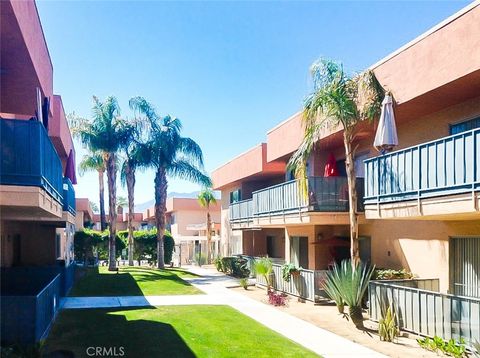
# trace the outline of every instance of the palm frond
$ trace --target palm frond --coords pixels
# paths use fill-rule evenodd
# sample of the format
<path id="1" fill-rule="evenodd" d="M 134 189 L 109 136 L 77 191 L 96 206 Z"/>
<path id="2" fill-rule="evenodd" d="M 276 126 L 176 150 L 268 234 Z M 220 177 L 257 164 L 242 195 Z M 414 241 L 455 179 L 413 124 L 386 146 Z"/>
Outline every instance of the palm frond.
<path id="1" fill-rule="evenodd" d="M 179 179 L 187 180 L 204 186 L 211 186 L 212 184 L 211 179 L 205 174 L 196 167 L 187 161 L 181 159 L 174 162 L 167 168 L 167 172 L 169 176 L 178 178 Z"/>
<path id="2" fill-rule="evenodd" d="M 79 173 L 82 177 L 86 172 L 93 171 L 105 171 L 106 169 L 104 160 L 102 154 L 98 153 L 91 153 L 93 154 L 88 154 L 83 157 L 78 166 Z"/>
<path id="3" fill-rule="evenodd" d="M 194 162 L 201 168 L 203 168 L 203 155 L 202 151 L 200 147 L 193 139 L 186 137 L 180 137 L 179 139 L 178 148 L 179 152 L 188 157 Z"/>

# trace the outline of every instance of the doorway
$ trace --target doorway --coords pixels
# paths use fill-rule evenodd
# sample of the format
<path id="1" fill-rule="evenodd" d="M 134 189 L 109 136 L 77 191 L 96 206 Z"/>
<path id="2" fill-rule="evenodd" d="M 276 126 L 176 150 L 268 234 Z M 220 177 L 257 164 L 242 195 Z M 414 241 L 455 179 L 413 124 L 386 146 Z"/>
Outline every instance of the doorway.
<path id="1" fill-rule="evenodd" d="M 21 250 L 21 236 L 17 234 L 13 236 L 13 253 L 12 264 L 13 266 L 17 266 L 21 265 L 21 255 L 22 257 Z"/>
<path id="2" fill-rule="evenodd" d="M 480 237 L 455 237 L 450 239 L 450 292 L 456 295 L 474 297 L 480 297 Z"/>
<path id="3" fill-rule="evenodd" d="M 295 266 L 304 268 L 308 269 L 308 237 L 291 237 L 290 255 L 291 261 Z"/>

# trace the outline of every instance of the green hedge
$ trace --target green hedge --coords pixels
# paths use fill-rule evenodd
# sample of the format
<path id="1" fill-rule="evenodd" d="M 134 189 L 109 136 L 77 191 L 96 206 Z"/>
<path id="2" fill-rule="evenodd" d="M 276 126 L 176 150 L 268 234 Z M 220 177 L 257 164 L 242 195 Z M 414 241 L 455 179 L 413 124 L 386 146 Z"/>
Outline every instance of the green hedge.
<path id="1" fill-rule="evenodd" d="M 219 272 L 223 272 L 227 274 L 235 277 L 244 278 L 249 277 L 251 271 L 247 268 L 248 260 L 240 257 L 224 257 L 222 258 L 216 258 L 214 261 L 215 266 Z"/>
<path id="2" fill-rule="evenodd" d="M 84 229 L 75 233 L 74 244 L 75 254 L 76 260 L 84 261 L 89 257 L 93 257 L 93 252 L 96 248 L 100 260 L 108 260 L 108 230 L 102 232 L 88 229 Z M 156 229 L 148 230 L 134 231 L 134 260 L 147 260 L 151 263 L 156 262 L 157 258 L 156 247 L 157 249 Z M 164 259 L 166 264 L 170 264 L 173 255 L 174 247 L 174 239 L 168 231 L 165 231 L 164 240 Z M 117 231 L 116 244 L 116 256 L 119 257 L 123 249 L 128 248 L 128 231 Z"/>

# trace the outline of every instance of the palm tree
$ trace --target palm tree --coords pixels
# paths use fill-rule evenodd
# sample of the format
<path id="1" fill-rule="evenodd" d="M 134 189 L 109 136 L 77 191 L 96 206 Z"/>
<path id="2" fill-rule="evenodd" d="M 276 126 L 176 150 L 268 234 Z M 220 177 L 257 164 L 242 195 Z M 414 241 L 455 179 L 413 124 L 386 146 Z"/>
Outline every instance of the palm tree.
<path id="1" fill-rule="evenodd" d="M 93 212 L 95 213 L 99 212 L 99 208 L 96 202 L 90 201 L 89 199 L 89 204 L 92 209 Z"/>
<path id="2" fill-rule="evenodd" d="M 116 257 L 115 250 L 116 228 L 117 213 L 116 212 L 116 186 L 117 164 L 117 153 L 124 144 L 130 140 L 131 136 L 131 128 L 119 116 L 120 109 L 116 98 L 111 96 L 102 103 L 98 98 L 94 96 L 93 117 L 92 121 L 86 120 L 82 120 L 79 124 L 78 133 L 83 144 L 93 151 L 98 151 L 102 153 L 106 166 L 109 200 L 109 221 L 110 226 L 109 235 L 109 270 L 116 270 Z"/>
<path id="3" fill-rule="evenodd" d="M 123 196 L 118 196 L 116 199 L 117 208 L 122 208 L 128 206 L 128 203 L 127 198 L 126 198 Z"/>
<path id="4" fill-rule="evenodd" d="M 350 78 L 345 72 L 341 64 L 325 59 L 320 59 L 312 65 L 311 70 L 314 87 L 313 93 L 305 100 L 303 113 L 304 117 L 304 140 L 289 162 L 289 168 L 294 169 L 296 176 L 305 185 L 306 162 L 321 134 L 321 130 L 327 127 L 334 128 L 341 127 L 343 131 L 343 138 L 346 160 L 346 166 L 349 200 L 349 210 L 352 264 L 356 265 L 359 261 L 358 230 L 357 198 L 354 161 L 356 147 L 353 147 L 357 126 L 360 122 L 374 119 L 379 115 L 384 91 L 376 79 L 373 71 L 369 70 Z"/>
<path id="5" fill-rule="evenodd" d="M 132 160 L 127 157 L 124 161 L 122 165 L 121 172 L 121 184 L 127 187 L 128 205 L 129 212 L 128 213 L 128 256 L 129 266 L 134 266 L 133 259 L 134 244 L 133 241 L 133 230 L 134 208 L 134 191 L 136 179 L 135 175 L 136 165 L 137 167 L 136 161 Z"/>
<path id="6" fill-rule="evenodd" d="M 128 254 L 129 266 L 133 266 L 134 241 L 133 236 L 134 205 L 134 192 L 136 180 L 136 170 L 140 165 L 143 161 L 139 156 L 140 152 L 137 145 L 135 148 L 131 149 L 125 148 L 126 154 L 126 158 L 123 163 L 121 169 L 121 184 L 127 187 L 128 207 Z"/>
<path id="7" fill-rule="evenodd" d="M 85 155 L 82 160 L 79 164 L 79 174 L 82 175 L 88 171 L 97 171 L 98 175 L 99 185 L 99 192 L 100 214 L 100 219 L 101 231 L 104 231 L 106 228 L 105 207 L 104 200 L 104 174 L 106 169 L 104 160 L 102 155 L 98 151 L 90 154 Z"/>
<path id="8" fill-rule="evenodd" d="M 165 219 L 167 192 L 168 181 L 166 175 L 198 183 L 204 186 L 211 186 L 211 180 L 203 171 L 203 154 L 198 144 L 190 138 L 181 136 L 181 123 L 179 119 L 168 116 L 162 117 L 158 116 L 153 106 L 142 97 L 135 97 L 130 100 L 130 107 L 143 116 L 148 127 L 148 137 L 146 142 L 140 144 L 140 150 L 145 161 L 144 166 L 153 168 L 155 172 L 154 186 L 155 206 L 155 219 L 157 231 L 157 268 L 164 269 L 164 245 L 163 238 L 166 224 Z"/>
<path id="9" fill-rule="evenodd" d="M 213 192 L 210 188 L 204 188 L 198 195 L 198 201 L 201 206 L 207 209 L 207 222 L 206 220 L 207 227 L 206 231 L 207 241 L 207 263 L 210 264 L 211 262 L 210 247 L 211 249 L 211 225 L 212 227 L 211 217 L 209 209 L 211 204 L 216 204 L 216 199 Z"/>
<path id="10" fill-rule="evenodd" d="M 132 136 L 131 140 L 127 141 L 122 149 L 124 150 L 125 158 L 121 167 L 121 184 L 127 187 L 128 206 L 129 210 L 128 217 L 128 255 L 129 265 L 133 266 L 134 243 L 133 232 L 134 208 L 134 193 L 136 178 L 136 171 L 139 166 L 140 168 L 145 159 L 141 157 L 142 153 L 139 144 L 144 139 L 144 127 L 142 121 L 138 121 L 134 119 L 129 121 L 129 125 L 132 130 Z"/>

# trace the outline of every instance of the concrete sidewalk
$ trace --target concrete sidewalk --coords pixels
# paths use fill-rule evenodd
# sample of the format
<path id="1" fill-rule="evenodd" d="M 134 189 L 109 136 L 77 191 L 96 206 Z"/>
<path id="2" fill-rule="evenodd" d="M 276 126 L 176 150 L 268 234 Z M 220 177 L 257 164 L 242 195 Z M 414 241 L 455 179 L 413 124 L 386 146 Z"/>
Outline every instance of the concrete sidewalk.
<path id="1" fill-rule="evenodd" d="M 228 304 L 217 297 L 209 295 L 166 295 L 164 296 L 127 296 L 105 297 L 68 297 L 62 298 L 60 302 L 61 308 L 66 309 L 100 308 L 134 307 L 160 306 L 171 305 L 223 305 Z"/>

